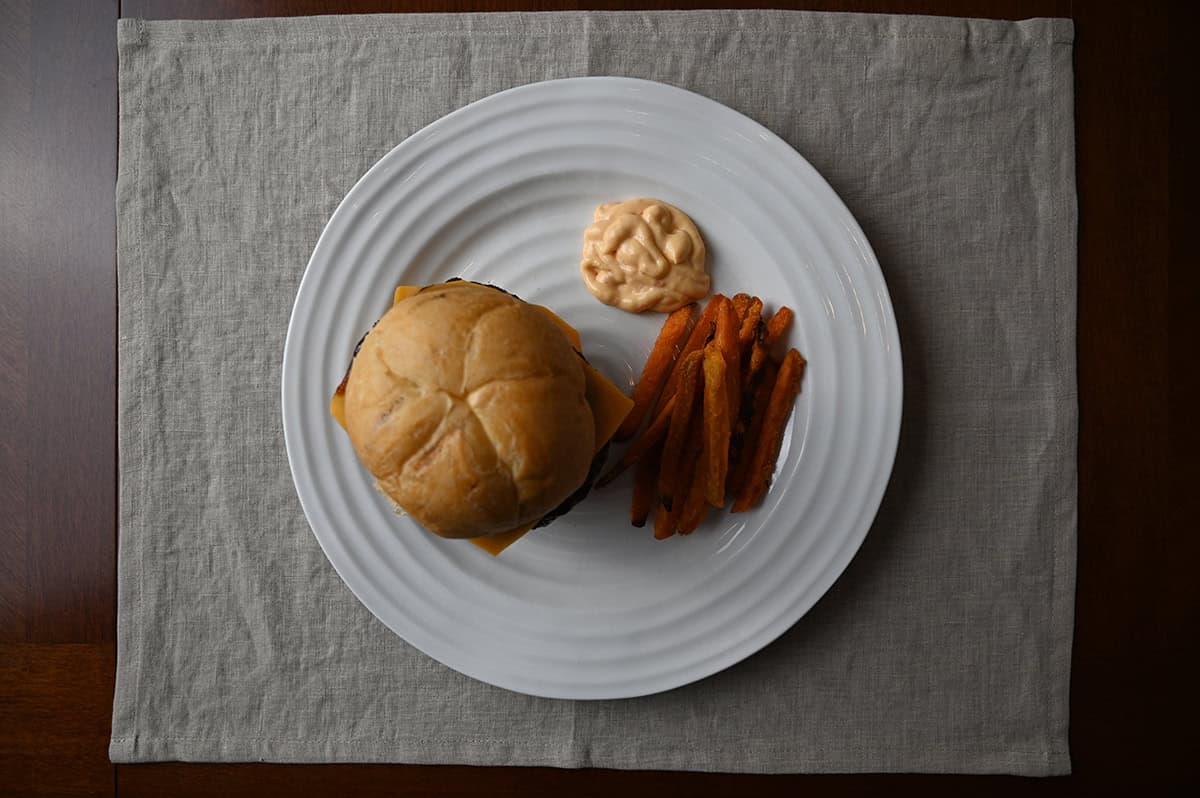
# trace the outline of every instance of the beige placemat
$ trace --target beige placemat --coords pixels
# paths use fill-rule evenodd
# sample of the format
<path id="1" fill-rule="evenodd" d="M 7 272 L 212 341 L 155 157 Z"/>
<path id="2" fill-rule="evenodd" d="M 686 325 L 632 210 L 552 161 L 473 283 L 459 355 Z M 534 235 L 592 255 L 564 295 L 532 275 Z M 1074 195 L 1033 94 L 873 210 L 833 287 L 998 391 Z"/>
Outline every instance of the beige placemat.
<path id="1" fill-rule="evenodd" d="M 113 760 L 379 761 L 752 771 L 943 771 L 1054 774 L 1068 771 L 1067 724 L 1076 540 L 1075 207 L 1071 23 L 773 12 L 684 12 L 342 17 L 195 23 L 120 22 L 120 161 L 118 183 L 120 524 L 118 665 L 111 751 Z M 634 75 L 690 88 L 749 115 L 785 138 L 823 173 L 857 216 L 878 254 L 895 304 L 904 351 L 906 396 L 900 451 L 884 505 L 862 551 L 830 593 L 783 638 L 741 664 L 695 685 L 643 699 L 584 703 L 527 698 L 462 677 L 410 648 L 374 619 L 338 580 L 305 523 L 288 471 L 280 425 L 279 368 L 289 312 L 305 263 L 326 220 L 357 177 L 408 134 L 472 100 L 526 82 L 577 75 Z"/>

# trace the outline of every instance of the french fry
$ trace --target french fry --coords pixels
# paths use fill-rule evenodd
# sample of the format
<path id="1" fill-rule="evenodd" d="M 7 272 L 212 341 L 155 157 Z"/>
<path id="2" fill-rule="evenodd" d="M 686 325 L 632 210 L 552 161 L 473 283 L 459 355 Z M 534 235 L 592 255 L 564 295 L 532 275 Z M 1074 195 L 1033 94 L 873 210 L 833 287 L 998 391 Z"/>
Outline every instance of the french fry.
<path id="1" fill-rule="evenodd" d="M 660 443 L 664 438 L 669 428 L 670 420 L 675 403 L 673 396 L 656 415 L 650 425 L 636 438 L 616 465 L 596 482 L 596 487 L 601 488 L 611 483 L 630 466 L 636 463 L 648 452 Z"/>
<path id="2" fill-rule="evenodd" d="M 626 440 L 637 432 L 654 403 L 658 393 L 672 370 L 680 343 L 688 333 L 695 304 L 689 304 L 671 313 L 664 323 L 644 367 L 633 394 L 633 406 L 614 435 L 615 440 Z"/>
<path id="3" fill-rule="evenodd" d="M 703 364 L 704 380 L 703 413 L 703 480 L 705 484 L 705 497 L 709 504 L 718 508 L 724 505 L 730 434 L 731 430 L 728 383 L 725 358 L 714 340 L 705 349 Z"/>
<path id="4" fill-rule="evenodd" d="M 740 384 L 740 359 L 738 319 L 732 302 L 724 302 L 718 310 L 713 345 L 717 347 L 725 361 L 729 414 L 730 422 L 737 418 L 741 395 Z"/>
<path id="5" fill-rule="evenodd" d="M 730 299 L 739 321 L 743 318 L 753 298 L 751 295 L 744 293 L 739 293 Z"/>
<path id="6" fill-rule="evenodd" d="M 766 409 L 763 414 L 761 430 L 752 452 L 745 476 L 732 507 L 732 512 L 742 512 L 756 505 L 766 493 L 774 471 L 787 421 L 791 414 L 795 399 L 799 392 L 806 362 L 796 349 L 790 349 L 784 358 L 772 388 Z"/>
<path id="7" fill-rule="evenodd" d="M 726 497 L 737 495 L 733 489 L 735 465 L 740 461 L 749 424 L 747 411 L 752 402 L 756 381 L 741 376 L 748 375 L 752 349 L 761 329 L 765 326 L 762 320 L 763 303 L 759 297 L 750 296 L 739 317 L 739 323 L 736 364 L 737 374 L 728 375 L 731 385 L 731 413 L 732 425 L 729 458 L 730 463 L 726 489 Z"/>
<path id="8" fill-rule="evenodd" d="M 715 320 L 716 313 L 721 304 L 721 300 L 728 301 L 723 295 L 714 294 L 704 308 L 694 324 L 691 332 L 678 355 L 675 364 L 659 396 L 656 408 L 656 414 L 674 394 L 681 373 L 680 366 L 684 359 L 693 352 L 703 349 L 712 334 L 712 324 Z"/>
<path id="9" fill-rule="evenodd" d="M 743 394 L 752 391 L 752 384 L 764 363 L 768 361 L 769 350 L 766 346 L 766 322 L 760 317 L 754 328 L 748 348 L 743 354 L 743 363 L 744 367 L 740 375 Z"/>
<path id="10" fill-rule="evenodd" d="M 719 349 L 727 364 L 736 355 L 738 343 L 738 330 L 739 322 L 731 301 L 722 297 L 716 312 L 714 336 L 712 343 Z"/>
<path id="11" fill-rule="evenodd" d="M 632 525 L 639 528 L 644 526 L 654 503 L 659 462 L 658 448 L 637 462 L 635 473 L 631 512 L 631 521 Z"/>
<path id="12" fill-rule="evenodd" d="M 750 362 L 746 374 L 742 375 L 742 384 L 744 389 L 759 370 L 773 348 L 780 341 L 790 325 L 794 315 L 790 308 L 782 305 L 763 326 L 759 328 L 759 335 L 751 351 Z"/>
<path id="13" fill-rule="evenodd" d="M 756 376 L 744 401 L 731 446 L 731 461 L 727 484 L 727 495 L 737 497 L 744 482 L 749 463 L 762 429 L 762 424 L 779 367 L 769 358 Z"/>
<path id="14" fill-rule="evenodd" d="M 794 315 L 792 310 L 786 306 L 781 306 L 767 323 L 767 338 L 768 348 L 774 346 L 785 334 L 793 319 Z"/>
<path id="15" fill-rule="evenodd" d="M 667 435 L 663 446 L 658 484 L 658 490 L 661 504 L 669 511 L 673 510 L 681 469 L 681 461 L 691 428 L 691 422 L 702 382 L 702 369 L 703 351 L 698 350 L 690 354 L 684 361 L 675 397 L 675 403 Z"/>
<path id="16" fill-rule="evenodd" d="M 706 481 L 703 474 L 703 457 L 697 459 L 694 475 L 685 500 L 679 514 L 677 526 L 678 535 L 691 535 L 703 520 L 708 508 L 705 499 L 705 487 Z"/>
<path id="17" fill-rule="evenodd" d="M 662 539 L 674 535 L 684 513 L 686 501 L 691 494 L 698 491 L 700 506 L 704 505 L 702 453 L 703 441 L 703 415 L 699 406 L 702 402 L 702 365 L 698 365 L 695 400 L 697 405 L 693 410 L 684 436 L 683 449 L 677 469 L 675 484 L 675 494 L 671 508 L 665 508 L 660 497 L 659 514 L 656 518 L 656 539 Z M 698 514 L 694 506 L 691 510 L 692 517 Z M 697 364 L 702 364 L 703 352 L 697 352 L 701 359 Z"/>
<path id="18" fill-rule="evenodd" d="M 749 351 L 755 340 L 759 322 L 761 321 L 763 304 L 761 299 L 757 297 L 751 297 L 750 301 L 740 317 L 740 324 L 738 336 L 740 349 L 743 355 Z"/>
<path id="19" fill-rule="evenodd" d="M 767 321 L 762 327 L 754 348 L 750 353 L 750 372 L 751 376 L 762 367 L 762 363 L 770 352 L 781 339 L 792 322 L 792 308 L 782 305 Z"/>

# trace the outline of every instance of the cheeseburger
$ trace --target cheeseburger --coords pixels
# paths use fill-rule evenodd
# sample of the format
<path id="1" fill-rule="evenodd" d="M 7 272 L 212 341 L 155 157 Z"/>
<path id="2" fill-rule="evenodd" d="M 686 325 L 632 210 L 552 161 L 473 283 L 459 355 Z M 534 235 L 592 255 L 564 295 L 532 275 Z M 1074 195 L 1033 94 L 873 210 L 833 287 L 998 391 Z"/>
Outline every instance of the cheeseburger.
<path id="1" fill-rule="evenodd" d="M 347 433 L 358 457 L 393 504 L 435 534 L 449 538 L 470 538 L 494 554 L 527 532 L 563 514 L 587 494 L 600 469 L 611 437 L 632 402 L 591 366 L 580 353 L 578 334 L 551 312 L 490 286 L 458 280 L 418 289 L 403 287 L 396 291 L 396 301 L 362 340 L 330 408 Z"/>

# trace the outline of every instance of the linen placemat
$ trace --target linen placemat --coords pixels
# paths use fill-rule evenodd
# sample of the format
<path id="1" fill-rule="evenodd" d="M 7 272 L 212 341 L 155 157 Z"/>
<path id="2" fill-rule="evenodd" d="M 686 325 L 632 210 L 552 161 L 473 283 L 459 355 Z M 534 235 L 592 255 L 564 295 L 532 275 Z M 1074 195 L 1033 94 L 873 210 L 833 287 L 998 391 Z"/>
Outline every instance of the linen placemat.
<path id="1" fill-rule="evenodd" d="M 938 771 L 1055 774 L 1068 772 L 1067 725 L 1076 545 L 1075 206 L 1071 22 L 1062 20 L 1007 22 L 925 17 L 716 11 L 708 12 L 371 16 L 212 22 L 120 22 L 120 138 L 118 183 L 120 540 L 118 665 L 110 755 L 115 761 L 186 760 L 358 761 L 583 766 L 730 771 Z M 526 697 L 464 678 L 404 644 L 358 603 L 328 564 L 303 517 L 288 469 L 280 422 L 280 361 L 290 310 L 307 259 L 331 211 L 360 175 L 404 137 L 468 102 L 522 83 L 580 75 L 632 75 L 689 88 L 743 112 L 785 138 L 826 177 L 862 225 L 882 264 L 898 319 L 904 359 L 905 403 L 899 454 L 883 507 L 859 555 L 825 598 L 780 640 L 726 672 L 665 694 L 624 701 L 572 702 Z"/>

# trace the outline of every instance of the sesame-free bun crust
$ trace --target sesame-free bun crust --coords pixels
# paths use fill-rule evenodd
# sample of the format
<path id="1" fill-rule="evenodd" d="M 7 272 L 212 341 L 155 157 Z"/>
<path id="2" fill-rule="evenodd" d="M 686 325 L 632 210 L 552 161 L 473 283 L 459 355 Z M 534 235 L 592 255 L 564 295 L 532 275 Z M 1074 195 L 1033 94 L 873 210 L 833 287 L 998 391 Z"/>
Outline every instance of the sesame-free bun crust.
<path id="1" fill-rule="evenodd" d="M 594 421 L 586 396 L 583 363 L 561 330 L 544 312 L 496 289 L 471 283 L 457 282 L 427 288 L 392 307 L 365 338 L 351 368 L 344 397 L 348 435 L 361 461 L 375 477 L 382 492 L 425 527 L 443 537 L 471 537 L 500 533 L 536 520 L 555 508 L 585 481 L 594 452 Z"/>

